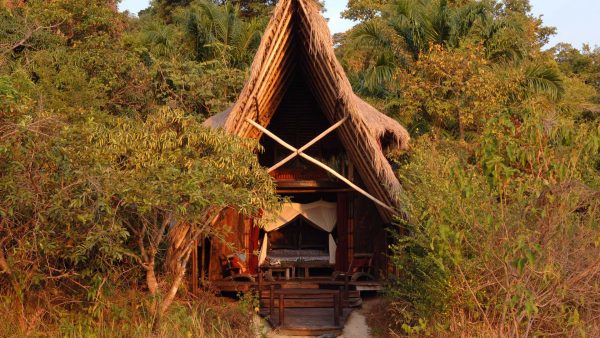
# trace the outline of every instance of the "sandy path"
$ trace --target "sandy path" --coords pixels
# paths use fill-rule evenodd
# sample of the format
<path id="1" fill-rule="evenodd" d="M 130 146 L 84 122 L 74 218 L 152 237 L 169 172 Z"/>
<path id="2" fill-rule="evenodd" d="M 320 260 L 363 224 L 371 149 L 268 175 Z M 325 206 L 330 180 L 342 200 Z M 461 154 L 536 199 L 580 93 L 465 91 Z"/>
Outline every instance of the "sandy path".
<path id="1" fill-rule="evenodd" d="M 371 338 L 370 330 L 367 324 L 365 316 L 361 313 L 362 309 L 356 310 L 351 313 L 346 322 L 341 336 L 337 336 L 337 338 Z M 257 335 L 257 338 L 267 337 L 268 338 L 312 338 L 314 337 L 291 336 L 280 335 L 273 332 L 271 328 L 260 317 L 256 316 L 255 319 L 255 327 L 261 328 L 261 334 Z M 325 335 L 321 338 L 336 338 L 332 335 Z"/>

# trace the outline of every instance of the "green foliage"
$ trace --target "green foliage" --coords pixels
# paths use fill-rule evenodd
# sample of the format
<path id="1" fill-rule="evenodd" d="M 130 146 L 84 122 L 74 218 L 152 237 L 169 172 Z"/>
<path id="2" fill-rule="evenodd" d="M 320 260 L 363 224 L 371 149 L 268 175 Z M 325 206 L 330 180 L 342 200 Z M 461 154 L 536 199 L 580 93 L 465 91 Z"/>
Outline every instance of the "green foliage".
<path id="1" fill-rule="evenodd" d="M 10 327 L 0 326 L 0 335 L 100 335 L 147 336 L 151 333 L 202 336 L 234 336 L 248 334 L 249 315 L 257 301 L 248 295 L 235 309 L 213 301 L 183 304 L 176 299 L 189 256 L 190 243 L 202 235 L 223 236 L 210 222 L 227 206 L 249 216 L 278 205 L 271 180 L 256 161 L 257 144 L 202 127 L 201 120 L 230 106 L 242 86 L 274 1 L 156 1 L 136 18 L 117 13 L 114 1 L 78 0 L 0 2 L 0 305 Z M 526 336 L 531 335 L 598 336 L 599 271 L 598 192 L 600 185 L 600 62 L 598 50 L 560 45 L 547 52 L 540 49 L 554 31 L 531 14 L 528 0 L 478 1 L 471 0 L 365 1 L 350 1 L 345 16 L 360 22 L 354 29 L 336 37 L 337 53 L 356 91 L 408 126 L 415 141 L 411 152 L 398 159 L 399 174 L 407 191 L 404 204 L 410 218 L 398 221 L 403 231 L 391 248 L 398 278 L 389 281 L 393 330 L 415 335 Z M 149 292 L 116 300 L 115 295 L 144 279 Z"/>
<path id="2" fill-rule="evenodd" d="M 194 1 L 171 12 L 172 20 L 167 22 L 156 16 L 151 12 L 143 14 L 124 38 L 125 45 L 135 51 L 138 57 L 143 61 L 148 80 L 145 87 L 152 103 L 159 105 L 169 105 L 172 109 L 176 107 L 197 115 L 209 116 L 225 109 L 230 105 L 241 88 L 248 68 L 258 44 L 261 32 L 266 23 L 265 17 L 243 18 L 239 7 L 230 4 L 219 6 L 209 1 Z"/>
<path id="3" fill-rule="evenodd" d="M 389 282 L 388 290 L 392 303 L 389 320 L 395 333 L 438 336 L 452 335 L 458 332 L 471 336 L 512 335 L 596 335 L 598 309 L 594 304 L 599 298 L 597 281 L 600 271 L 591 258 L 598 255 L 598 195 L 600 168 L 597 69 L 597 54 L 588 47 L 580 51 L 564 44 L 548 52 L 539 50 L 553 30 L 531 15 L 529 1 L 431 1 L 350 2 L 347 13 L 362 21 L 349 32 L 337 37 L 337 52 L 356 90 L 370 97 L 371 101 L 408 126 L 414 139 L 413 150 L 398 159 L 399 174 L 407 193 L 404 203 L 410 218 L 397 221 L 402 230 L 392 246 L 392 260 L 399 274 Z"/>
<path id="4" fill-rule="evenodd" d="M 433 46 L 428 54 L 422 56 L 415 64 L 411 72 L 401 72 L 398 77 L 403 95 L 403 102 L 400 117 L 413 127 L 413 134 L 419 134 L 432 129 L 452 131 L 464 141 L 466 134 L 472 135 L 482 130 L 486 120 L 496 113 L 507 99 L 506 89 L 510 84 L 499 80 L 484 57 L 481 48 L 466 48 L 462 50 L 448 51 L 438 46 Z"/>
<path id="5" fill-rule="evenodd" d="M 378 15 L 378 13 L 388 1 L 386 0 L 349 0 L 347 5 L 347 9 L 340 14 L 344 18 L 356 21 L 363 21 L 371 19 Z"/>
<path id="6" fill-rule="evenodd" d="M 195 46 L 194 51 L 198 60 L 215 60 L 225 65 L 243 69 L 249 66 L 260 39 L 260 34 L 266 21 L 257 19 L 245 20 L 241 18 L 240 8 L 229 3 L 219 6 L 209 1 L 196 1 L 183 12 L 180 19 L 187 35 L 193 46 Z"/>
<path id="7" fill-rule="evenodd" d="M 435 336 L 447 332 L 464 332 L 474 336 L 507 335 L 511 332 L 570 335 L 586 332 L 591 335 L 595 332 L 598 309 L 593 305 L 599 298 L 597 281 L 600 271 L 594 258 L 600 253 L 598 244 L 598 192 L 577 181 L 578 167 L 561 167 L 561 162 L 573 163 L 583 161 L 587 155 L 598 151 L 585 144 L 573 147 L 556 144 L 552 137 L 563 138 L 558 131 L 542 131 L 524 126 L 516 134 L 509 133 L 510 120 L 505 120 L 505 132 L 500 135 L 500 127 L 492 120 L 487 127 L 492 134 L 483 134 L 480 154 L 475 154 L 452 141 L 434 141 L 424 138 L 416 142 L 409 161 L 400 171 L 408 193 L 405 203 L 411 216 L 410 221 L 401 223 L 409 233 L 391 247 L 399 276 L 389 285 L 389 294 L 397 301 L 391 309 L 397 329 L 411 333 L 420 332 Z M 506 142 L 531 142 L 508 150 Z M 542 159 L 549 160 L 551 164 L 536 162 Z M 517 147 L 523 155 L 513 155 Z M 533 162 L 523 166 L 529 157 Z M 585 128 L 576 132 L 586 133 Z"/>
<path id="8" fill-rule="evenodd" d="M 172 236 L 185 225 L 191 227 L 190 242 L 202 234 L 221 235 L 209 224 L 222 208 L 237 209 L 241 214 L 254 215 L 278 205 L 270 178 L 259 166 L 256 159 L 257 144 L 232 138 L 221 132 L 208 130 L 200 125 L 206 116 L 226 108 L 240 89 L 264 21 L 241 19 L 239 10 L 234 6 L 220 7 L 203 1 L 173 12 L 178 20 L 167 23 L 148 10 L 139 20 L 117 13 L 113 1 L 35 1 L 0 7 L 0 214 L 0 291 L 8 300 L 7 306 L 16 306 L 15 318 L 21 335 L 28 332 L 30 314 L 39 311 L 52 311 L 56 304 L 66 302 L 90 315 L 66 332 L 92 333 L 110 302 L 107 296 L 112 290 L 136 284 L 149 269 L 163 288 L 144 305 L 156 327 L 156 315 L 165 315 L 181 283 L 170 275 L 169 258 L 182 263 L 176 272 L 183 275 L 189 254 L 189 249 L 175 248 L 165 251 Z M 201 48 L 210 52 L 200 55 L 183 18 L 191 12 L 202 17 L 196 26 L 208 40 Z M 48 321 L 54 324 L 59 320 L 53 315 Z M 161 301 L 160 314 L 154 300 Z M 210 21 L 208 11 L 215 15 Z"/>
<path id="9" fill-rule="evenodd" d="M 584 45 L 581 51 L 568 44 L 559 44 L 552 49 L 560 68 L 565 74 L 579 78 L 587 84 L 595 88 L 597 92 L 600 92 L 600 49 L 592 50 L 589 45 Z M 597 93 L 593 100 L 596 104 L 600 103 L 600 97 Z"/>
<path id="10" fill-rule="evenodd" d="M 165 109 L 149 116 L 143 121 L 126 118 L 114 119 L 108 129 L 101 128 L 90 135 L 100 147 L 90 150 L 90 156 L 106 163 L 101 169 L 111 181 L 105 185 L 114 189 L 109 195 L 117 197 L 122 208 L 128 211 L 133 208 L 140 218 L 148 218 L 155 209 L 171 213 L 173 218 L 182 223 L 196 223 L 203 220 L 204 210 L 209 207 L 217 209 L 232 207 L 246 215 L 256 215 L 261 210 L 272 209 L 270 203 L 277 202 L 272 193 L 273 185 L 269 176 L 261 169 L 253 152 L 257 146 L 254 142 L 233 138 L 220 131 L 215 131 L 202 126 L 198 118 L 186 116 L 181 112 Z"/>
<path id="11" fill-rule="evenodd" d="M 234 337 L 247 338 L 255 337 L 255 328 L 253 322 L 252 312 L 226 299 L 217 297 L 209 293 L 201 293 L 201 299 L 184 297 L 173 305 L 173 309 L 164 319 L 162 324 L 153 334 L 152 329 L 152 316 L 141 300 L 145 299 L 145 294 L 142 290 L 128 289 L 127 292 L 118 292 L 111 295 L 110 302 L 103 308 L 100 316 L 95 318 L 84 312 L 75 311 L 67 305 L 57 304 L 51 308 L 49 316 L 57 318 L 56 322 L 51 322 L 43 317 L 33 316 L 29 318 L 27 331 L 26 335 L 15 332 L 14 324 L 18 321 L 11 305 L 0 300 L 0 310 L 4 315 L 3 320 L 0 324 L 0 336 L 9 338 L 27 336 L 60 337 L 121 337 L 144 338 L 153 335 L 159 337 L 191 337 L 211 338 L 215 337 L 224 338 Z"/>
<path id="12" fill-rule="evenodd" d="M 272 0 L 216 0 L 214 2 L 220 5 L 225 5 L 229 3 L 240 7 L 241 13 L 246 17 L 264 16 L 268 16 L 270 12 L 278 1 Z"/>

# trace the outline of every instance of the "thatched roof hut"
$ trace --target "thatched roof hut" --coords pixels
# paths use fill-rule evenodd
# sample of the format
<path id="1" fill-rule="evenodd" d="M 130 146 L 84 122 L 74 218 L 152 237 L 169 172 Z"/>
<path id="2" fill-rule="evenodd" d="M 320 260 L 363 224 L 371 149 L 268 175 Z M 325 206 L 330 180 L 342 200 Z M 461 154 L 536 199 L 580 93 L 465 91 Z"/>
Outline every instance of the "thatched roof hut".
<path id="1" fill-rule="evenodd" d="M 227 132 L 243 137 L 260 138 L 263 134 L 246 120 L 250 119 L 263 126 L 269 125 L 289 85 L 290 80 L 296 72 L 301 72 L 328 121 L 332 124 L 347 117 L 348 121 L 337 130 L 337 134 L 361 178 L 366 191 L 388 205 L 398 207 L 395 195 L 401 190 L 401 186 L 384 154 L 387 149 L 396 148 L 407 149 L 410 137 L 406 129 L 397 122 L 377 110 L 354 94 L 349 81 L 335 55 L 330 32 L 317 4 L 312 0 L 281 0 L 276 7 L 264 34 L 259 48 L 251 68 L 251 73 L 238 99 L 230 109 L 212 117 L 205 122 L 207 126 L 224 128 Z M 391 220 L 393 211 L 379 207 L 380 214 L 386 220 Z"/>

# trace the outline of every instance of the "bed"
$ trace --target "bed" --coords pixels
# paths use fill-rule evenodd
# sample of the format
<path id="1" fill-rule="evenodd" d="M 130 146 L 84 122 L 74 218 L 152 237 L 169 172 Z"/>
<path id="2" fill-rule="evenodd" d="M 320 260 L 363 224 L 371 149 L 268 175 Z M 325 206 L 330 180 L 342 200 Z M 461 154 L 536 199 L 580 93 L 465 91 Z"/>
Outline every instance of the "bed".
<path id="1" fill-rule="evenodd" d="M 324 266 L 329 266 L 329 252 L 324 250 L 314 249 L 304 249 L 306 250 L 298 249 L 275 249 L 269 251 L 267 255 L 267 261 L 268 265 L 272 265 L 291 264 L 299 262 L 316 262 L 314 263 L 322 262 Z"/>

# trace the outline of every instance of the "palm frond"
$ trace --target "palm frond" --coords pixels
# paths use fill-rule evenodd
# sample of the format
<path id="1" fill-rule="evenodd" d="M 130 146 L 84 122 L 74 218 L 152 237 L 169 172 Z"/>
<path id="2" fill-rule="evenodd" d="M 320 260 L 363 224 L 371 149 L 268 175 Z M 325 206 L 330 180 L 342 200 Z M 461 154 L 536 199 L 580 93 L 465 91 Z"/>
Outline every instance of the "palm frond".
<path id="1" fill-rule="evenodd" d="M 541 94 L 546 95 L 553 100 L 559 100 L 564 94 L 565 90 L 562 78 L 558 69 L 542 64 L 535 64 L 527 67 L 524 71 L 524 84 L 530 93 L 535 94 Z"/>
<path id="2" fill-rule="evenodd" d="M 370 67 L 369 67 L 365 73 L 363 81 L 364 85 L 363 86 L 368 90 L 372 92 L 376 90 L 379 87 L 392 80 L 394 73 L 397 68 L 397 66 L 392 56 L 386 53 L 381 53 L 375 60 L 374 64 Z"/>
<path id="3" fill-rule="evenodd" d="M 373 48 L 387 48 L 391 47 L 391 40 L 386 29 L 385 25 L 381 22 L 377 20 L 373 20 L 364 23 L 357 27 L 352 33 L 352 37 L 355 44 L 363 46 L 367 46 Z"/>

